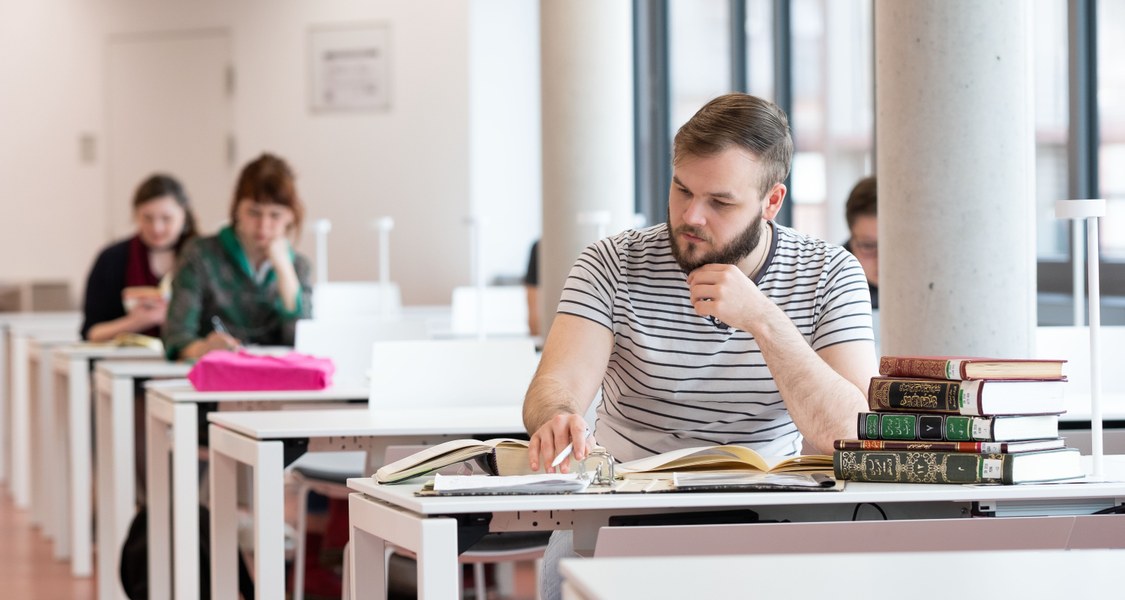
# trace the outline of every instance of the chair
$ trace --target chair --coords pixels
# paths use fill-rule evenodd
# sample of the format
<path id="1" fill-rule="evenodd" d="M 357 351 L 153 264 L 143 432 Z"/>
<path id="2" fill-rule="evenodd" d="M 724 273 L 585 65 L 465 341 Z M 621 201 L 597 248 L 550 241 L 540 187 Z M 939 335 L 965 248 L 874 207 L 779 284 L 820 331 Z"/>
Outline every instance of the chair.
<path id="1" fill-rule="evenodd" d="M 485 340 L 419 340 L 375 341 L 370 348 L 371 359 L 369 408 L 381 412 L 402 408 L 469 406 L 520 406 L 537 364 L 533 342 L 529 337 Z M 295 553 L 294 600 L 303 599 L 306 513 L 305 499 L 309 490 L 333 498 L 347 498 L 346 478 L 368 475 L 360 455 L 353 453 L 334 453 L 337 457 L 308 455 L 293 465 L 293 473 L 299 485 L 297 528 L 298 539 Z M 461 556 L 463 562 L 474 564 L 475 579 L 479 598 L 483 598 L 483 564 L 538 558 L 546 547 L 547 535 L 524 536 L 490 534 Z M 418 448 L 391 446 L 383 462 L 389 462 L 413 452 Z M 442 374 L 434 377 L 435 368 Z"/>

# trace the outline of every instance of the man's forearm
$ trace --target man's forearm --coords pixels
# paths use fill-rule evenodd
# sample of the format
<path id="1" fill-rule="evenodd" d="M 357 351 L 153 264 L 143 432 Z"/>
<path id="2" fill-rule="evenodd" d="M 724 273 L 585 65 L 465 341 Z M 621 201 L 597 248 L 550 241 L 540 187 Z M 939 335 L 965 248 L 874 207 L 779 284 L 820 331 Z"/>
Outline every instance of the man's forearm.
<path id="1" fill-rule="evenodd" d="M 559 382 L 548 376 L 537 376 L 533 380 L 525 399 L 523 410 L 524 423 L 528 433 L 533 433 L 553 417 L 560 414 L 583 414 L 584 410 L 572 392 Z"/>
<path id="2" fill-rule="evenodd" d="M 773 308 L 763 315 L 752 333 L 755 337 L 792 419 L 804 437 L 820 452 L 830 452 L 834 440 L 855 437 L 856 414 L 866 407 L 865 393 L 853 383 L 837 372 L 816 353 L 789 319 L 778 307 Z"/>

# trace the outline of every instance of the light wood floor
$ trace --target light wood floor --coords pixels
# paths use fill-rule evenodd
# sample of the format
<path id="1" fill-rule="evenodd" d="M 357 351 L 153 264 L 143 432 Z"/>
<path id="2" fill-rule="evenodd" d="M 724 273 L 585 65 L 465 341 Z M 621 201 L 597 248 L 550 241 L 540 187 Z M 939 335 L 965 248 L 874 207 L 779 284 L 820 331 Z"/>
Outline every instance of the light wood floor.
<path id="1" fill-rule="evenodd" d="M 71 575 L 69 562 L 54 560 L 52 544 L 30 522 L 28 513 L 16 507 L 6 486 L 0 486 L 0 597 L 34 600 L 93 600 L 96 596 L 96 581 L 92 578 L 76 578 Z"/>

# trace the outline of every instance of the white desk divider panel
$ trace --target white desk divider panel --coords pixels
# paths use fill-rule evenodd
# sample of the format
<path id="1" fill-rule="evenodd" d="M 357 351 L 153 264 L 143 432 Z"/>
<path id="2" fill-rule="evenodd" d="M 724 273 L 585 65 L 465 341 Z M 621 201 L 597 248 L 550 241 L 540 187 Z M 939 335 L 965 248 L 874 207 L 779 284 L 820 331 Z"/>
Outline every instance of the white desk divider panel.
<path id="1" fill-rule="evenodd" d="M 1090 362 L 1090 350 L 1088 328 L 1071 326 L 1043 326 L 1036 329 L 1036 356 L 1040 358 L 1055 358 L 1068 360 L 1063 372 L 1069 377 L 1065 388 L 1067 412 L 1061 418 L 1062 422 L 1073 421 L 1089 422 L 1091 418 Z M 1101 402 L 1104 422 L 1125 422 L 1125 369 L 1119 368 L 1120 358 L 1125 355 L 1125 326 L 1102 326 L 1100 330 L 1103 361 Z M 1112 454 L 1125 454 L 1125 430 L 1108 426 L 1105 431 L 1105 452 Z M 1068 445 L 1080 448 L 1085 455 L 1091 452 L 1089 426 L 1082 429 L 1066 429 L 1061 434 L 1068 439 Z"/>
<path id="2" fill-rule="evenodd" d="M 567 600 L 604 600 L 630 598 L 665 600 L 688 598 L 785 598 L 791 600 L 896 600 L 905 596 L 915 600 L 943 600 L 950 597 L 1048 599 L 1078 597 L 1116 597 L 1120 595 L 1120 566 L 1125 557 L 1124 550 L 1017 550 L 1009 551 L 822 554 L 762 556 L 564 559 L 559 566 L 563 578 L 562 599 Z M 962 569 L 972 574 L 963 577 L 952 574 Z M 949 569 L 952 573 L 937 575 L 935 570 Z"/>
<path id="3" fill-rule="evenodd" d="M 391 408 L 418 408 L 427 406 L 462 407 L 521 405 L 538 361 L 531 338 L 509 338 L 505 339 L 377 342 L 373 344 L 370 397 L 369 405 L 372 410 Z"/>
<path id="4" fill-rule="evenodd" d="M 478 334 L 478 322 L 483 318 L 484 332 L 489 335 L 524 336 L 529 335 L 527 320 L 528 314 L 526 291 L 522 286 L 491 286 L 483 288 L 483 314 L 478 314 L 478 297 L 482 293 L 475 287 L 458 287 L 453 289 L 451 331 L 454 336 L 465 336 Z"/>
<path id="5" fill-rule="evenodd" d="M 1071 326 L 1044 326 L 1036 328 L 1036 357 L 1067 360 L 1064 372 L 1068 377 L 1067 392 L 1068 396 L 1072 394 L 1089 397 L 1090 389 L 1090 353 L 1088 328 Z M 1102 373 L 1103 390 L 1108 394 L 1116 394 L 1125 395 L 1125 369 L 1112 368 L 1114 357 L 1119 359 L 1125 355 L 1125 326 L 1101 326 L 1102 354 L 1110 360 Z"/>
<path id="6" fill-rule="evenodd" d="M 313 303 L 312 307 L 314 319 L 330 319 L 349 318 L 357 316 L 378 316 L 396 319 L 402 312 L 400 288 L 394 283 L 362 282 L 326 282 L 315 285 L 313 289 Z"/>
<path id="7" fill-rule="evenodd" d="M 372 344 L 377 341 L 410 340 L 423 340 L 428 338 L 428 330 L 425 321 L 420 319 L 389 320 L 377 317 L 353 317 L 349 318 L 314 320 L 299 320 L 296 327 L 295 348 L 298 352 L 332 359 L 335 366 L 334 385 L 368 387 L 367 373 L 371 364 Z"/>

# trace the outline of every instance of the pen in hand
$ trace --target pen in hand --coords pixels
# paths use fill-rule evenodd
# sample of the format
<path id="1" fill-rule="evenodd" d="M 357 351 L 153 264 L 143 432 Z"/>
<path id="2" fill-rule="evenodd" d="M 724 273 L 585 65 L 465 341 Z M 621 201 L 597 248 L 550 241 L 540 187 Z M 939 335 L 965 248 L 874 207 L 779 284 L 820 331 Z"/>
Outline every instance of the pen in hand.
<path id="1" fill-rule="evenodd" d="M 220 317 L 217 315 L 213 315 L 211 318 L 211 322 L 214 331 L 222 334 L 229 335 L 229 333 Z"/>
<path id="2" fill-rule="evenodd" d="M 233 339 L 222 320 L 218 315 L 212 315 L 211 320 L 214 332 L 222 335 L 227 350 L 235 350 L 238 346 L 238 342 L 236 339 L 233 345 L 229 340 Z"/>
<path id="3" fill-rule="evenodd" d="M 558 467 L 573 451 L 573 440 L 555 457 L 550 466 L 552 468 Z M 590 435 L 589 426 L 586 426 L 583 433 L 583 440 Z"/>

